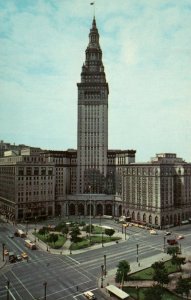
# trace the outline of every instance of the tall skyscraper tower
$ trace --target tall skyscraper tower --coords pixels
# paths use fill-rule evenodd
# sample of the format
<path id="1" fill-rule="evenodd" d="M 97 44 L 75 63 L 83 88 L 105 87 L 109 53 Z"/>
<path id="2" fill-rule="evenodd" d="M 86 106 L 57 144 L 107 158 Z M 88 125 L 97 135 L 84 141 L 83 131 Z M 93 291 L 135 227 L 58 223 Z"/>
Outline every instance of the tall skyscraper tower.
<path id="1" fill-rule="evenodd" d="M 106 80 L 102 58 L 102 51 L 99 44 L 99 34 L 96 25 L 96 21 L 94 16 L 89 35 L 89 42 L 85 54 L 85 62 L 82 67 L 81 78 L 81 82 L 77 84 L 78 88 L 78 117 L 77 150 L 77 193 L 83 194 L 84 193 L 104 193 L 105 189 L 107 170 L 108 133 L 108 99 L 109 89 Z"/>

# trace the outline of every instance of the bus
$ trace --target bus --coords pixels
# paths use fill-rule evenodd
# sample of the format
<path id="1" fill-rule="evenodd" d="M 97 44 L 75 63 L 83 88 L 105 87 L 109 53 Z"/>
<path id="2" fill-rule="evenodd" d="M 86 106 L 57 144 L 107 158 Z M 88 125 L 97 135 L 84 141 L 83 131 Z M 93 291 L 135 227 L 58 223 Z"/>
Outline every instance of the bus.
<path id="1" fill-rule="evenodd" d="M 110 285 L 106 286 L 106 289 L 110 295 L 113 295 L 119 299 L 124 300 L 129 298 L 130 297 L 129 294 L 128 294 L 122 290 L 117 287 L 113 285 Z"/>
<path id="2" fill-rule="evenodd" d="M 32 250 L 36 250 L 36 244 L 29 240 L 25 240 L 25 246 Z"/>
<path id="3" fill-rule="evenodd" d="M 86 291 L 85 293 L 84 291 L 84 296 L 88 299 L 92 300 L 96 299 L 95 295 L 90 291 Z"/>
<path id="4" fill-rule="evenodd" d="M 15 236 L 18 236 L 23 238 L 27 236 L 26 235 L 22 230 L 18 229 L 17 230 L 15 233 Z"/>

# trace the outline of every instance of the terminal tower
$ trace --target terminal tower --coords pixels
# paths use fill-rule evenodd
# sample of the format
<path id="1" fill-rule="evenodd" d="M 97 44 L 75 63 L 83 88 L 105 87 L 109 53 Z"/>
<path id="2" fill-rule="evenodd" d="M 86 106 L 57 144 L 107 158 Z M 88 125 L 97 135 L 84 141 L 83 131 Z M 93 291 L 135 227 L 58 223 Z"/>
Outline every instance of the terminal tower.
<path id="1" fill-rule="evenodd" d="M 106 178 L 107 176 L 107 164 L 108 142 L 108 101 L 109 89 L 104 70 L 104 66 L 102 60 L 102 51 L 99 42 L 99 34 L 96 25 L 96 21 L 94 16 L 89 35 L 89 42 L 85 54 L 85 62 L 82 67 L 81 78 L 81 82 L 77 84 L 78 88 L 78 119 L 77 142 L 77 193 L 83 194 L 89 192 L 98 194 L 106 192 L 107 186 Z"/>

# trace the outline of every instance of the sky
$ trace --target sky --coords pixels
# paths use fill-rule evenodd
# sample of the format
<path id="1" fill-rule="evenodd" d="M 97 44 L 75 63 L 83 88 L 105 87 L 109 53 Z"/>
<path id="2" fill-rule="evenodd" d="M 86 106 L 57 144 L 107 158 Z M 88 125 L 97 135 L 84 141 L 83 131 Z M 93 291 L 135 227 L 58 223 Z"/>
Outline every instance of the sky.
<path id="1" fill-rule="evenodd" d="M 191 0 L 96 0 L 94 5 L 90 5 L 90 0 L 0 0 L 0 140 L 11 143 L 28 145 L 45 149 L 60 150 L 77 149 L 77 84 L 80 80 L 81 68 L 85 60 L 85 51 L 88 44 L 88 37 L 95 9 L 96 21 L 100 36 L 100 44 L 103 54 L 103 62 L 109 89 L 109 149 L 136 149 L 136 162 L 146 162 L 157 153 L 169 152 L 173 153 L 187 161 L 191 162 Z"/>

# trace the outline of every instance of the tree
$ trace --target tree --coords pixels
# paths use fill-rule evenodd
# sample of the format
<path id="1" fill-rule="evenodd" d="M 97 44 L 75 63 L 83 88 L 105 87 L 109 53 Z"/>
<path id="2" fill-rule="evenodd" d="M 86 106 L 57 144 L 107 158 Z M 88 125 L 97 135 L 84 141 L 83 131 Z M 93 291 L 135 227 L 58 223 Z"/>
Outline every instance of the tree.
<path id="1" fill-rule="evenodd" d="M 173 265 L 176 265 L 179 269 L 180 272 L 181 270 L 181 265 L 185 264 L 186 263 L 185 260 L 187 260 L 183 257 L 173 256 L 171 261 Z"/>
<path id="2" fill-rule="evenodd" d="M 62 228 L 62 233 L 65 235 L 67 235 L 69 231 L 68 226 L 67 225 Z"/>
<path id="3" fill-rule="evenodd" d="M 58 234 L 52 233 L 51 235 L 50 233 L 48 240 L 51 244 L 52 241 L 54 244 L 55 246 L 55 244 L 58 239 Z"/>
<path id="4" fill-rule="evenodd" d="M 120 283 L 123 287 L 124 281 L 125 281 L 129 280 L 128 279 L 128 274 L 130 271 L 130 266 L 128 261 L 124 260 L 120 261 L 117 267 L 117 273 L 116 271 L 115 281 L 116 283 Z"/>
<path id="5" fill-rule="evenodd" d="M 71 234 L 71 241 L 75 243 L 78 241 L 78 237 L 80 234 L 80 230 L 78 226 L 74 226 L 71 231 L 70 236 Z"/>
<path id="6" fill-rule="evenodd" d="M 45 228 L 43 225 L 43 227 L 39 229 L 38 233 L 41 235 L 46 235 L 44 234 L 48 233 L 48 230 L 46 226 Z"/>
<path id="7" fill-rule="evenodd" d="M 171 255 L 172 257 L 177 256 L 177 255 L 180 251 L 179 247 L 177 246 L 173 246 L 175 247 L 168 247 L 167 250 L 167 254 Z"/>
<path id="8" fill-rule="evenodd" d="M 164 262 L 160 261 L 158 262 L 156 262 L 151 265 L 151 267 L 152 267 L 154 271 L 153 280 L 158 282 L 158 284 L 163 286 L 164 284 L 168 284 L 169 282 L 168 273 L 165 267 Z"/>
<path id="9" fill-rule="evenodd" d="M 111 235 L 112 237 L 115 232 L 115 230 L 111 228 L 106 228 L 105 230 L 105 234 L 109 236 L 111 239 Z"/>
<path id="10" fill-rule="evenodd" d="M 144 293 L 144 299 L 147 300 L 153 300 L 153 299 L 157 300 L 161 300 L 163 295 L 163 288 L 162 290 L 161 286 L 157 285 L 154 286 L 147 289 L 146 290 Z"/>
<path id="11" fill-rule="evenodd" d="M 189 292 L 191 288 L 191 281 L 190 283 L 189 278 L 179 278 L 179 281 L 178 279 L 176 290 L 175 288 L 176 293 L 181 294 L 183 297 L 184 292 L 188 298 L 189 295 Z"/>
<path id="12" fill-rule="evenodd" d="M 85 229 L 87 233 L 90 233 L 90 227 L 91 229 L 91 233 L 92 233 L 94 229 L 94 225 L 91 224 L 91 228 L 90 225 L 87 225 Z"/>

